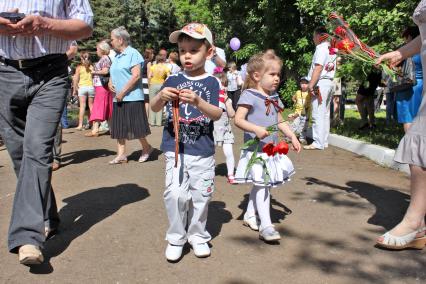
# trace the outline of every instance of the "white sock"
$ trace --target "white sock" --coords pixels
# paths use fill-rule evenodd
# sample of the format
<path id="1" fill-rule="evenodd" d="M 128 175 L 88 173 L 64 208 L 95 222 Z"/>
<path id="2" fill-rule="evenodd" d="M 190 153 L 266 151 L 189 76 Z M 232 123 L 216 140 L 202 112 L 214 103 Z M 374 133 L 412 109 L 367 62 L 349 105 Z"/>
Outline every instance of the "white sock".
<path id="1" fill-rule="evenodd" d="M 226 158 L 227 172 L 228 176 L 230 175 L 234 175 L 235 159 L 234 160 L 233 148 L 233 144 L 223 144 L 223 151 Z"/>
<path id="2" fill-rule="evenodd" d="M 244 219 L 248 219 L 255 216 L 256 214 L 256 198 L 257 190 L 254 185 L 249 195 L 249 199 L 247 207 L 246 212 L 244 215 Z"/>
<path id="3" fill-rule="evenodd" d="M 272 224 L 270 216 L 270 187 L 260 186 L 254 186 L 252 190 L 256 189 L 256 207 L 261 223 L 260 229 L 263 229 L 273 225 Z"/>

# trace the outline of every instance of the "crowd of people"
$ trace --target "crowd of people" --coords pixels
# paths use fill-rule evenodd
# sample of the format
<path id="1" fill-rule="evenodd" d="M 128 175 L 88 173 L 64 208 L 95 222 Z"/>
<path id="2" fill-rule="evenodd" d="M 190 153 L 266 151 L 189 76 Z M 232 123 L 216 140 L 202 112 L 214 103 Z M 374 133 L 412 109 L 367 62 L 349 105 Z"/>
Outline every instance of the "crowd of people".
<path id="1" fill-rule="evenodd" d="M 109 40 L 101 40 L 96 46 L 97 63 L 92 64 L 90 54 L 86 51 L 80 52 L 80 62 L 72 77 L 72 95 L 79 98 L 79 118 L 76 130 L 90 129 L 84 136 L 97 137 L 106 129 L 117 142 L 117 154 L 109 163 L 113 166 L 127 162 L 126 145 L 128 140 L 139 140 L 143 152 L 137 162 L 147 162 L 154 148 L 148 140 L 152 127 L 164 126 L 161 147 L 165 160 L 165 184 L 164 201 L 169 224 L 166 234 L 167 246 L 165 253 L 166 259 L 173 262 L 181 258 L 184 245 L 189 241 L 196 257 L 208 257 L 211 253 L 208 243 L 212 238 L 206 228 L 209 202 L 215 189 L 215 146 L 222 146 L 226 159 L 228 184 L 251 183 L 252 187 L 242 223 L 259 233 L 259 237 L 267 242 L 280 240 L 281 236 L 272 224 L 270 216 L 270 192 L 272 188 L 288 182 L 296 170 L 287 154 L 289 146 L 279 138 L 281 132 L 296 154 L 302 150 L 301 143 L 307 144 L 307 128 L 312 127 L 312 143 L 304 146 L 304 150 L 323 150 L 327 148 L 330 128 L 330 101 L 337 101 L 335 75 L 338 59 L 329 52 L 330 43 L 326 29 L 318 26 L 312 34 L 316 47 L 309 73 L 300 79 L 300 90 L 294 94 L 295 111 L 289 115 L 290 125 L 282 116 L 284 105 L 276 92 L 281 80 L 282 61 L 272 49 L 256 54 L 239 70 L 234 62 L 227 63 L 224 50 L 214 45 L 214 36 L 206 24 L 192 23 L 170 34 L 169 41 L 177 46 L 178 53 L 161 49 L 156 56 L 152 49 L 146 49 L 142 54 L 132 46 L 129 32 L 123 27 L 112 29 Z M 51 179 L 54 157 L 60 155 L 60 149 L 61 123 L 70 89 L 68 62 L 77 53 L 74 41 L 92 35 L 93 16 L 88 1 L 31 3 L 18 8 L 24 14 L 35 9 L 53 12 L 54 21 L 38 15 L 28 15 L 16 24 L 5 18 L 0 18 L 0 87 L 4 93 L 0 98 L 0 131 L 12 160 L 18 180 L 9 233 L 9 250 L 19 254 L 20 263 L 30 265 L 43 263 L 42 246 L 58 230 L 59 220 Z M 376 240 L 379 246 L 396 249 L 423 248 L 426 244 L 424 217 L 426 212 L 425 127 L 424 121 L 426 106 L 424 99 L 396 153 L 396 161 L 410 164 L 412 175 L 412 200 L 403 221 L 395 228 Z M 393 65 L 420 52 L 422 37 L 413 35 L 411 41 L 397 51 L 382 56 L 379 60 L 389 60 Z M 231 119 L 243 132 L 245 143 L 236 166 L 233 150 L 234 138 Z M 415 20 L 421 29 L 425 29 L 426 17 L 426 3 L 422 1 L 415 13 Z M 33 37 L 32 49 L 25 50 L 20 35 L 22 30 Z M 5 1 L 0 4 L 2 10 L 13 11 L 15 1 Z M 371 83 L 358 93 L 365 96 L 375 86 Z M 47 36 L 39 38 L 35 27 L 45 30 Z M 16 52 L 12 45 L 21 48 L 20 54 Z M 414 67 L 419 65 L 418 58 L 413 60 Z M 420 83 L 420 71 L 414 74 Z M 83 120 L 88 108 L 87 123 Z M 39 26 L 40 21 L 50 23 Z"/>

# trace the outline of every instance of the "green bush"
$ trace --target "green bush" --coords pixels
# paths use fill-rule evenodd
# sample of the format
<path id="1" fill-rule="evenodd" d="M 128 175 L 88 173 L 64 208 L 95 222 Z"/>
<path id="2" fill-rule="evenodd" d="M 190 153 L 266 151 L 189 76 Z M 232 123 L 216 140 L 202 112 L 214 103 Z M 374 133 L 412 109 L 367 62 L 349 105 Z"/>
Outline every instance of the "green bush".
<path id="1" fill-rule="evenodd" d="M 294 104 L 292 100 L 293 95 L 295 94 L 299 87 L 298 86 L 297 82 L 293 78 L 289 78 L 285 83 L 283 87 L 279 89 L 278 94 L 279 92 L 280 97 L 284 104 L 286 108 L 293 108 L 293 104 Z"/>

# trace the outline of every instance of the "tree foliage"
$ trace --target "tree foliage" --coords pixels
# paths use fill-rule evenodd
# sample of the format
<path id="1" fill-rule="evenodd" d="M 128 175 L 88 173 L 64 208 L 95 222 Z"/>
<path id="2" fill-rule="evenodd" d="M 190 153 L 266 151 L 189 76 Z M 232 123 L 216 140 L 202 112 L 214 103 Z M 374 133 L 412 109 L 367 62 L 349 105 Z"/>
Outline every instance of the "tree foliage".
<path id="1" fill-rule="evenodd" d="M 111 30 L 121 25 L 126 26 L 131 34 L 133 46 L 140 49 L 149 46 L 156 48 L 163 47 L 172 48 L 168 41 L 169 33 L 189 22 L 197 21 L 207 24 L 216 35 L 216 44 L 226 49 L 229 58 L 240 63 L 247 60 L 253 53 L 270 48 L 274 49 L 284 59 L 284 78 L 295 77 L 306 74 L 314 51 L 312 32 L 316 26 L 324 24 L 330 11 L 337 11 L 342 15 L 362 40 L 380 52 L 390 51 L 402 43 L 401 32 L 406 26 L 412 25 L 411 15 L 418 1 L 412 0 L 397 1 L 391 0 L 265 0 L 254 1 L 236 0 L 218 1 L 206 0 L 90 0 L 95 14 L 95 24 L 94 37 L 81 43 L 84 48 L 93 48 L 99 39 L 108 38 Z M 347 75 L 357 78 L 361 72 L 359 66 L 353 63 L 346 63 L 342 71 Z M 240 51 L 234 52 L 229 48 L 229 40 L 233 37 L 238 37 L 242 43 Z"/>

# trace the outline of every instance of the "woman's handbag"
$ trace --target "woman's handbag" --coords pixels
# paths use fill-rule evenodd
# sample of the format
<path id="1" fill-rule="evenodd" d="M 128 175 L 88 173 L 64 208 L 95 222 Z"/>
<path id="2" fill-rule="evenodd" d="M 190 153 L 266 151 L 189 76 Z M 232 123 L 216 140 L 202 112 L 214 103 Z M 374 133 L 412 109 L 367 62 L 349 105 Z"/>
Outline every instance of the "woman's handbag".
<path id="1" fill-rule="evenodd" d="M 104 75 L 99 75 L 99 78 L 101 83 L 104 88 L 108 89 L 108 85 L 110 78 L 110 74 L 108 71 L 108 74 Z M 110 61 L 110 65 L 112 63 L 110 58 L 108 57 L 110 56 L 107 56 L 109 61 Z"/>
<path id="2" fill-rule="evenodd" d="M 108 88 L 108 84 L 110 79 L 110 75 L 108 74 L 106 75 L 101 75 L 99 76 L 100 80 L 101 83 L 104 88 Z"/>
<path id="3" fill-rule="evenodd" d="M 389 89 L 392 92 L 398 92 L 410 89 L 417 84 L 416 77 L 416 70 L 415 65 L 412 59 L 413 58 L 409 58 L 404 61 L 402 68 L 402 76 L 397 76 L 396 81 L 397 82 L 390 82 Z"/>

